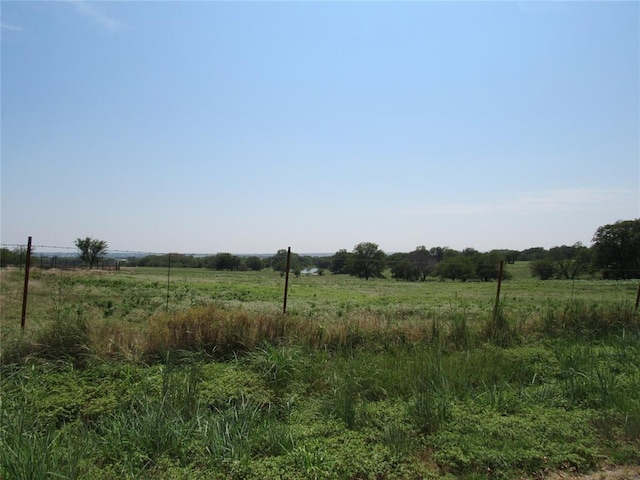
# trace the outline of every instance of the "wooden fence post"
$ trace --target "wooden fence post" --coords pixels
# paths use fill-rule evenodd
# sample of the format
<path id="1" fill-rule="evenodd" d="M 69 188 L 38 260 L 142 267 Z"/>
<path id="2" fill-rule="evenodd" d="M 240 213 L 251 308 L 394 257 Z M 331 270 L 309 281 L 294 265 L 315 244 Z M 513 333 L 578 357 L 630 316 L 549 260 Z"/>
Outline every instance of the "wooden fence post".
<path id="1" fill-rule="evenodd" d="M 290 263 L 291 247 L 288 247 L 287 254 L 286 268 L 285 283 L 284 295 L 283 306 L 283 315 L 286 315 L 287 302 L 288 288 L 289 279 Z"/>
<path id="2" fill-rule="evenodd" d="M 21 325 L 21 329 L 24 330 L 25 328 L 26 318 L 27 304 L 28 290 L 29 276 L 31 257 L 31 253 L 32 237 L 29 235 L 28 240 L 26 256 L 25 275 L 24 280 L 23 299 L 22 306 Z"/>

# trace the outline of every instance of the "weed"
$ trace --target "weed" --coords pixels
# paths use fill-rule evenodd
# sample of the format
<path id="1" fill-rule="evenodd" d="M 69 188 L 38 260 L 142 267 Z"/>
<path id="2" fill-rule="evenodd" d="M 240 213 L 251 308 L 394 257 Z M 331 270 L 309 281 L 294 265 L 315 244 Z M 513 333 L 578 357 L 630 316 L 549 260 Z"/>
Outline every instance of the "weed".
<path id="1" fill-rule="evenodd" d="M 515 331 L 508 320 L 504 310 L 504 301 L 500 301 L 494 310 L 492 316 L 485 323 L 484 336 L 486 340 L 497 346 L 506 347 L 513 345 L 516 339 Z"/>
<path id="2" fill-rule="evenodd" d="M 234 461 L 245 463 L 249 461 L 254 446 L 252 441 L 255 437 L 253 435 L 260 425 L 262 405 L 244 397 L 239 403 L 234 402 L 225 410 L 212 415 L 199 418 L 197 427 L 199 435 L 203 437 L 207 452 L 211 455 L 211 459 L 221 466 Z"/>
<path id="3" fill-rule="evenodd" d="M 250 354 L 250 362 L 254 367 L 265 379 L 267 383 L 273 390 L 276 398 L 280 398 L 289 384 L 293 381 L 296 376 L 300 361 L 298 359 L 299 350 L 286 346 L 275 346 L 268 344 Z"/>
<path id="4" fill-rule="evenodd" d="M 17 416 L 8 416 L 3 411 L 0 432 L 0 478 L 23 480 L 33 480 L 54 477 L 73 479 L 82 478 L 81 462 L 89 453 L 89 446 L 85 440 L 86 431 L 80 426 L 59 430 L 48 427 L 42 431 L 37 428 L 35 419 L 28 417 L 26 410 L 20 410 Z"/>
<path id="5" fill-rule="evenodd" d="M 78 365 L 83 365 L 91 351 L 91 342 L 89 328 L 87 321 L 80 315 L 76 317 L 63 317 L 57 318 L 36 334 L 34 342 L 34 349 L 36 354 L 49 360 L 69 360 Z"/>
<path id="6" fill-rule="evenodd" d="M 442 353 L 435 348 L 419 365 L 416 374 L 417 381 L 412 404 L 410 410 L 410 414 L 419 429 L 425 433 L 435 433 L 450 417 L 450 402 L 447 379 L 442 367 Z"/>

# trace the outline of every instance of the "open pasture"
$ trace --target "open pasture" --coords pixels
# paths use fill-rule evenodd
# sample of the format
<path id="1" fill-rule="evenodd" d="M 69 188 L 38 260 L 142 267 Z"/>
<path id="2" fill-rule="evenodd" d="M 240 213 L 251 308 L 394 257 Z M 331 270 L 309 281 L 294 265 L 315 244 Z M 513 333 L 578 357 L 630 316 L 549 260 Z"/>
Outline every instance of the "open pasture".
<path id="1" fill-rule="evenodd" d="M 133 323 L 141 322 L 158 313 L 179 311 L 196 306 L 211 305 L 239 308 L 262 313 L 282 312 L 285 280 L 281 274 L 268 270 L 257 272 L 223 272 L 204 269 L 170 269 L 141 267 L 112 272 L 97 270 L 88 271 L 36 270 L 31 272 L 28 301 L 27 328 L 36 328 L 64 311 L 82 315 L 92 322 L 105 318 Z M 473 315 L 491 314 L 495 303 L 497 283 L 493 282 L 458 282 L 433 280 L 425 282 L 401 282 L 390 278 L 363 280 L 344 275 L 326 274 L 319 276 L 304 275 L 290 278 L 287 308 L 288 314 L 328 321 L 359 313 L 382 315 L 391 320 L 430 319 L 461 312 Z M 506 314 L 519 321 L 536 320 L 549 310 L 575 302 L 633 305 L 638 287 L 635 281 L 613 281 L 585 279 L 541 281 L 530 277 L 527 261 L 504 267 L 512 279 L 503 281 L 501 289 L 501 307 Z M 20 323 L 23 289 L 23 271 L 3 270 L 1 281 L 2 323 L 4 329 Z"/>
<path id="2" fill-rule="evenodd" d="M 31 276 L 26 332 L 19 331 L 23 273 L 2 270 L 2 329 L 0 477 L 10 479 L 44 478 L 299 479 L 541 478 L 595 471 L 615 465 L 636 476 L 640 457 L 640 336 L 635 301 L 638 282 L 531 280 L 526 263 L 506 266 L 513 278 L 503 282 L 500 303 L 495 307 L 497 283 L 436 281 L 413 283 L 384 279 L 365 280 L 333 275 L 290 277 L 287 316 L 281 315 L 285 279 L 275 272 L 215 272 L 203 269 L 124 268 L 121 272 L 33 270 Z"/>

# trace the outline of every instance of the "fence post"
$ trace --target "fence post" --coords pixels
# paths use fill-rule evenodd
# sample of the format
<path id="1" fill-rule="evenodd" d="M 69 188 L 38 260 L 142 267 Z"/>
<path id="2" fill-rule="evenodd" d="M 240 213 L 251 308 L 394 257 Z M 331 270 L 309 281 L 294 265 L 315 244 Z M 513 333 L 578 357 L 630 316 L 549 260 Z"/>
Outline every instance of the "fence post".
<path id="1" fill-rule="evenodd" d="M 495 319 L 498 312 L 500 296 L 501 285 L 503 274 L 504 260 L 501 260 L 500 262 L 497 287 L 496 296 L 496 297 L 493 314 Z"/>
<path id="2" fill-rule="evenodd" d="M 286 315 L 287 300 L 288 290 L 289 277 L 290 265 L 290 261 L 291 247 L 288 247 L 287 256 L 286 266 L 285 285 L 284 293 L 283 310 L 283 315 Z"/>
<path id="3" fill-rule="evenodd" d="M 170 290 L 170 282 L 171 262 L 171 253 L 169 253 L 168 256 L 168 266 L 167 285 L 167 289 L 166 308 L 166 312 L 170 311 L 169 310 Z"/>
<path id="4" fill-rule="evenodd" d="M 25 329 L 27 304 L 28 290 L 29 275 L 31 258 L 31 251 L 32 237 L 29 235 L 28 240 L 26 256 L 25 275 L 24 279 L 23 300 L 22 305 L 21 326 L 22 331 Z"/>

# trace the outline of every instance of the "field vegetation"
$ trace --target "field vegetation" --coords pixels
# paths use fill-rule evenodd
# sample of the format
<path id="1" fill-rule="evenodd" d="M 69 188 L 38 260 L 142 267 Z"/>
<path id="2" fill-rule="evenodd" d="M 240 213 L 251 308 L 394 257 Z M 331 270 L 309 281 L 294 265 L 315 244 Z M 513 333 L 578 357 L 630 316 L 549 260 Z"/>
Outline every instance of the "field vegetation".
<path id="1" fill-rule="evenodd" d="M 346 275 L 301 275 L 290 278 L 287 314 L 282 314 L 284 278 L 272 269 L 234 271 L 191 268 L 124 267 L 117 271 L 32 269 L 26 330 L 19 330 L 24 272 L 14 268 L 2 269 L 0 479 L 82 478 L 91 479 L 152 478 L 181 479 L 271 478 L 296 479 L 540 478 L 589 472 L 610 465 L 637 467 L 640 461 L 640 327 L 635 304 L 638 280 L 606 280 L 581 277 L 543 281 L 532 277 L 529 261 L 506 265 L 508 274 L 496 309 L 496 282 L 428 279 L 420 282 L 396 281 L 389 270 L 365 280 Z"/>

